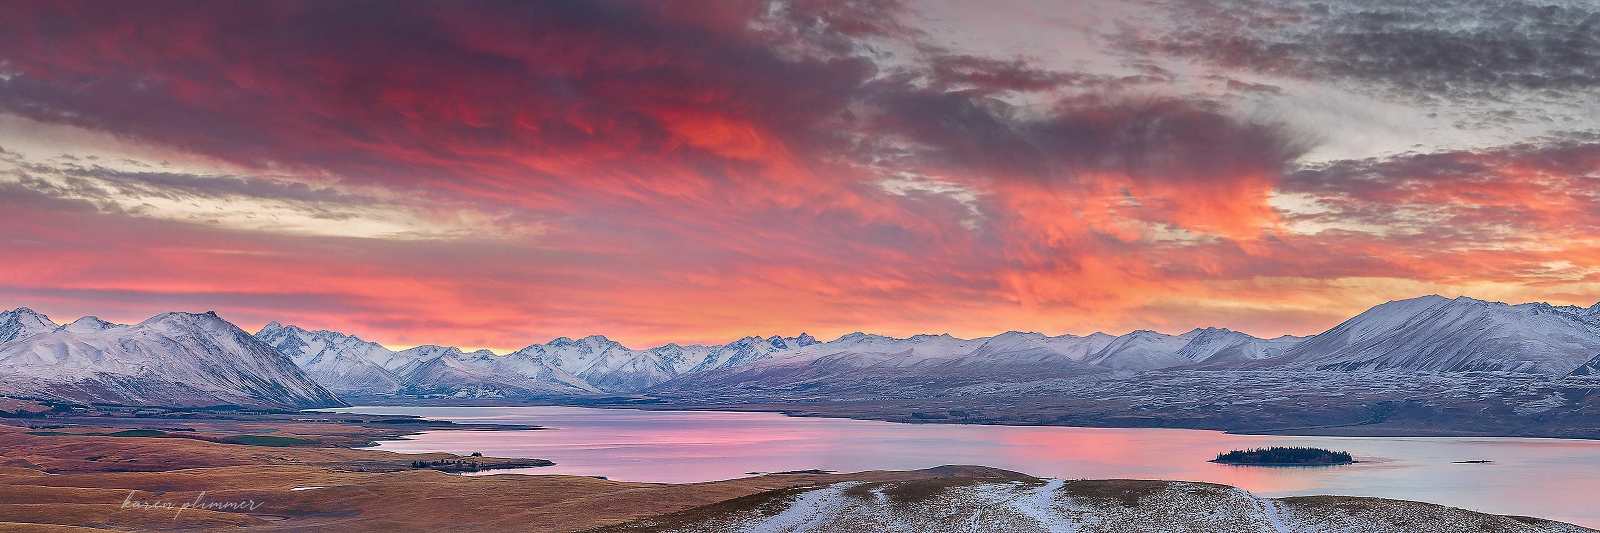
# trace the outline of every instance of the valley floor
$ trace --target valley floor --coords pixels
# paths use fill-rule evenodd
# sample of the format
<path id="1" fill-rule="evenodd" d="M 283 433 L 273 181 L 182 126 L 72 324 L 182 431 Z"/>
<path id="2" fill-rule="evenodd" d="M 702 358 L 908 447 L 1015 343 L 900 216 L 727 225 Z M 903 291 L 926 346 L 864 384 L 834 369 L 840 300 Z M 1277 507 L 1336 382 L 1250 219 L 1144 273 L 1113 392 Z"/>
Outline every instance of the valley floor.
<path id="1" fill-rule="evenodd" d="M 1042 479 L 984 467 L 946 467 L 910 472 L 788 473 L 695 484 L 632 483 L 577 476 L 533 475 L 457 476 L 416 463 L 470 461 L 486 464 L 524 464 L 529 460 L 435 454 L 407 455 L 342 447 L 365 438 L 392 438 L 405 432 L 377 419 L 303 414 L 249 419 L 88 417 L 0 420 L 0 531 L 182 530 L 351 531 L 959 531 L 978 529 L 1000 531 L 1589 531 L 1572 525 L 1529 518 L 1498 516 L 1421 503 L 1367 498 L 1325 497 L 1266 499 L 1223 485 L 1163 481 Z M 292 436 L 301 442 L 257 440 L 275 445 L 230 444 L 242 433 Z M 173 437 L 179 424 L 206 438 Z M 166 426 L 165 435 L 152 437 L 151 426 Z"/>

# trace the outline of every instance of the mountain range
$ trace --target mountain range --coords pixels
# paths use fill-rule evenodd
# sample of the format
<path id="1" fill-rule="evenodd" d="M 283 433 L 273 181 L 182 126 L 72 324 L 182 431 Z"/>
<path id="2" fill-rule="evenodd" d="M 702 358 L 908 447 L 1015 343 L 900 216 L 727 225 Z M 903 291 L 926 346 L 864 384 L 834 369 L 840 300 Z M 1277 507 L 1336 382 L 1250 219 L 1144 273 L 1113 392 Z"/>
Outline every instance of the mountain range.
<path id="1" fill-rule="evenodd" d="M 1428 296 L 1380 304 L 1316 336 L 1263 339 L 1223 328 L 1203 328 L 1176 335 L 1143 330 L 1122 334 L 1054 335 L 1014 331 L 972 340 L 932 334 L 896 338 L 857 332 L 824 343 L 808 335 L 747 337 L 722 345 L 669 345 L 635 350 L 603 336 L 562 337 L 504 354 L 430 345 L 396 351 L 349 334 L 271 323 L 252 336 L 213 314 L 163 313 L 133 326 L 115 325 L 89 316 L 62 327 L 26 307 L 0 314 L 0 394 L 124 404 L 306 406 L 335 405 L 340 399 L 425 398 L 440 400 L 520 400 L 642 395 L 674 397 L 731 390 L 785 395 L 893 395 L 935 384 L 947 388 L 1058 379 L 1119 379 L 1154 371 L 1199 373 L 1209 371 L 1386 373 L 1401 372 L 1452 373 L 1486 372 L 1555 378 L 1600 375 L 1600 303 L 1588 308 L 1532 303 L 1513 305 L 1461 297 Z"/>
<path id="2" fill-rule="evenodd" d="M 213 313 L 163 313 L 133 325 L 112 324 L 89 315 L 60 327 L 32 309 L 22 308 L 0 314 L 0 330 L 9 333 L 10 339 L 0 343 L 0 394 L 87 403 L 197 407 L 231 405 L 285 408 L 338 406 L 343 404 L 334 394 L 307 376 L 288 357 Z"/>

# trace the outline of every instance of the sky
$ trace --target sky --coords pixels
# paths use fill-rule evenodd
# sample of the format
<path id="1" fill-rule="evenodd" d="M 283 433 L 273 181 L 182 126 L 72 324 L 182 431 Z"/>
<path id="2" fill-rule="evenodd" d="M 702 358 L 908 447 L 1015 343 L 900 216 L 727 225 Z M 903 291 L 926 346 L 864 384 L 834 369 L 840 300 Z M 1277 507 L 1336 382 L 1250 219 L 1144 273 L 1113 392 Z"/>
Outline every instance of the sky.
<path id="1" fill-rule="evenodd" d="M 0 307 L 29 306 L 62 321 L 89 314 L 129 323 L 166 310 L 214 311 L 250 330 L 272 320 L 351 333 L 397 348 L 428 343 L 508 350 L 560 336 L 603 334 L 634 347 L 805 332 L 827 339 L 845 333 L 989 335 L 1008 330 L 1077 334 L 1222 326 L 1261 336 L 1316 333 L 1379 302 L 1427 294 L 1588 305 L 1600 298 L 1600 5 L 1585 1 L 1090 0 L 1071 2 L 500 2 L 326 1 L 118 3 L 26 0 L 0 3 Z"/>

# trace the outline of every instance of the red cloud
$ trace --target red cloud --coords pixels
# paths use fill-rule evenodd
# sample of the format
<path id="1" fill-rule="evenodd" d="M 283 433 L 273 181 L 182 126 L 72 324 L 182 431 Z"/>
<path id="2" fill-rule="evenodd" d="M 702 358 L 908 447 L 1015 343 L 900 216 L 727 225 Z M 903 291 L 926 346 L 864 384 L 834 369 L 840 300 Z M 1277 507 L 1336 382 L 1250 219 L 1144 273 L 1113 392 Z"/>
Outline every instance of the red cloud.
<path id="1" fill-rule="evenodd" d="M 1015 328 L 1047 331 L 1227 325 L 1263 333 L 1307 332 L 1368 303 L 1422 287 L 1548 283 L 1537 265 L 1560 259 L 1590 265 L 1597 256 L 1576 230 L 1596 212 L 1592 197 L 1573 193 L 1594 161 L 1573 154 L 1562 167 L 1544 165 L 1540 152 L 1460 154 L 1463 174 L 1412 177 L 1406 160 L 1358 162 L 1286 175 L 1305 144 L 1279 126 L 1240 120 L 1215 101 L 1101 95 L 1108 82 L 980 57 L 931 65 L 882 63 L 860 52 L 863 39 L 919 39 L 896 21 L 894 8 L 805 1 L 777 11 L 752 3 L 721 3 L 688 10 L 604 2 L 525 5 L 392 3 L 184 4 L 181 18 L 152 7 L 57 2 L 3 7 L 17 31 L 0 35 L 0 64 L 15 76 L 0 83 L 0 112 L 103 132 L 169 152 L 338 190 L 370 187 L 433 222 L 467 211 L 496 215 L 472 234 L 448 239 L 355 239 L 250 231 L 161 218 L 148 209 L 111 208 L 31 179 L 47 174 L 120 180 L 91 164 L 68 173 L 41 161 L 11 158 L 16 182 L 0 181 L 0 221 L 12 231 L 0 269 L 0 302 L 130 321 L 162 309 L 212 307 L 249 326 L 275 319 L 354 332 L 392 344 L 443 343 L 509 348 L 558 335 L 605 333 L 632 343 L 723 340 L 744 334 L 945 331 L 972 336 Z M 1310 234 L 1292 229 L 1309 219 L 1386 227 L 1417 226 L 1383 211 L 1392 206 L 1432 207 L 1451 223 L 1419 235 L 1333 230 Z M 1044 91 L 1058 84 L 1087 84 L 1093 93 L 1041 108 L 1014 106 L 994 96 L 1012 90 Z M 1503 251 L 1462 245 L 1506 224 L 1546 250 Z M 1311 195 L 1329 211 L 1320 215 L 1276 210 L 1268 199 L 1283 192 Z M 233 187 L 204 201 L 283 200 L 281 190 Z M 940 184 L 909 191 L 883 187 L 890 178 Z M 172 199 L 196 201 L 195 190 L 149 185 Z M 536 236 L 509 233 L 495 223 L 539 226 Z M 296 198 L 314 211 L 331 198 Z M 1379 279 L 1406 279 L 1414 286 L 1382 286 Z"/>

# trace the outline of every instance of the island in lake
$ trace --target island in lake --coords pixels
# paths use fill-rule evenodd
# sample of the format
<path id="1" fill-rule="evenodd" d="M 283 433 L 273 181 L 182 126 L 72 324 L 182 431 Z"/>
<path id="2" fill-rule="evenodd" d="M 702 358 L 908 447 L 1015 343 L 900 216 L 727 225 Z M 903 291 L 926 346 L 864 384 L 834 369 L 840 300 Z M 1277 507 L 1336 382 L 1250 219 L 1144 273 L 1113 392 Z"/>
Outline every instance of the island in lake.
<path id="1" fill-rule="evenodd" d="M 1239 465 L 1272 466 L 1318 466 L 1350 464 L 1355 462 L 1348 452 L 1306 447 L 1270 447 L 1245 450 L 1236 450 L 1218 455 L 1212 462 Z"/>

